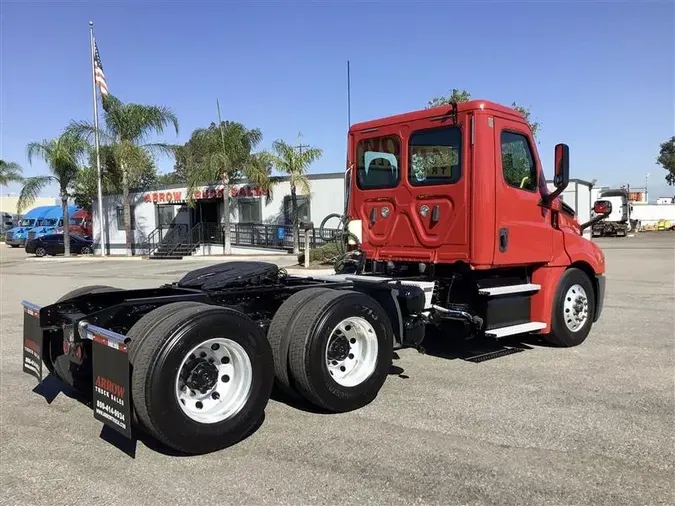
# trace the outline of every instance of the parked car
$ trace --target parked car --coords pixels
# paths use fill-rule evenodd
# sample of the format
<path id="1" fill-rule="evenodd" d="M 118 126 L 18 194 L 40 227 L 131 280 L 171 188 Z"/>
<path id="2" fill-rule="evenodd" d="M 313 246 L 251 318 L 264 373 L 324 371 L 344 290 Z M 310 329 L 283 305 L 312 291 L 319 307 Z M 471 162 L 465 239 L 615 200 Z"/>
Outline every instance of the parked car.
<path id="1" fill-rule="evenodd" d="M 53 255 L 64 254 L 65 247 L 63 234 L 48 234 L 29 241 L 26 245 L 25 249 L 26 253 L 33 254 L 39 257 L 47 255 Z M 93 240 L 77 234 L 70 234 L 70 249 L 71 253 L 86 255 L 93 253 Z"/>

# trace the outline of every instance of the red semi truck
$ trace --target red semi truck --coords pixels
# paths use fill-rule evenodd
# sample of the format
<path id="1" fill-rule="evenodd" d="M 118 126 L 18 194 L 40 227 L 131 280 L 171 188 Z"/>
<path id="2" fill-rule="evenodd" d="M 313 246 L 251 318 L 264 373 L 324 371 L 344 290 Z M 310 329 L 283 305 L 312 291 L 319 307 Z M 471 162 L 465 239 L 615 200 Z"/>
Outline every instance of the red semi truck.
<path id="1" fill-rule="evenodd" d="M 605 288 L 605 259 L 600 248 L 580 234 L 591 223 L 579 224 L 573 211 L 558 198 L 569 181 L 568 147 L 562 143 L 555 147 L 555 191 L 549 192 L 529 124 L 515 110 L 487 101 L 471 101 L 354 124 L 349 131 L 345 223 L 350 251 L 335 276 L 293 276 L 266 262 L 229 262 L 192 271 L 176 282 L 151 289 L 123 290 L 107 286 L 85 286 L 42 308 L 24 300 L 24 371 L 41 381 L 43 367 L 91 400 L 95 418 L 128 437 L 143 431 L 176 450 L 199 454 L 235 444 L 259 422 L 275 385 L 291 396 L 301 397 L 327 412 L 343 412 L 360 408 L 375 399 L 390 370 L 394 349 L 420 346 L 430 325 L 442 330 L 457 320 L 470 337 L 492 339 L 533 334 L 560 347 L 581 345 L 601 314 Z M 594 222 L 612 211 L 605 203 Z M 447 332 L 447 339 L 457 339 L 456 332 Z"/>

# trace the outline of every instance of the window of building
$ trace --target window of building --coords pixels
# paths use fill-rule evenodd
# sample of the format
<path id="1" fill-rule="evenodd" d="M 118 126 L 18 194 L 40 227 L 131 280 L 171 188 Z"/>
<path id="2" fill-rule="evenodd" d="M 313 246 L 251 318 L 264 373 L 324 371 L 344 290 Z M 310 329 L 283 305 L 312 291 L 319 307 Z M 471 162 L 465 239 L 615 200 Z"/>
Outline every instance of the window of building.
<path id="1" fill-rule="evenodd" d="M 358 187 L 362 189 L 379 189 L 396 187 L 400 181 L 401 159 L 401 142 L 397 135 L 385 136 L 360 140 L 357 146 L 356 162 L 357 182 Z"/>
<path id="2" fill-rule="evenodd" d="M 174 209 L 174 205 L 158 205 L 157 208 L 158 217 L 157 221 L 158 225 L 165 226 L 171 225 L 173 223 L 175 216 Z"/>
<path id="3" fill-rule="evenodd" d="M 415 186 L 449 184 L 458 182 L 461 177 L 461 147 L 462 137 L 460 128 L 453 126 L 418 131 L 414 132 L 409 138 L 409 165 L 408 178 L 411 184 Z"/>
<path id="4" fill-rule="evenodd" d="M 311 221 L 311 210 L 310 199 L 305 195 L 297 195 L 296 198 L 297 203 L 298 221 L 299 223 L 305 221 Z M 284 223 L 291 226 L 293 222 L 292 205 L 292 199 L 290 195 L 284 196 Z"/>
<path id="5" fill-rule="evenodd" d="M 515 132 L 503 131 L 501 134 L 501 150 L 503 177 L 509 186 L 534 192 L 537 188 L 537 172 L 532 153 L 528 140 L 526 136 Z"/>
<path id="6" fill-rule="evenodd" d="M 124 206 L 120 205 L 116 207 L 116 211 L 117 231 L 125 231 L 124 210 Z M 135 230 L 135 206 L 131 204 L 130 208 L 131 222 L 131 230 Z"/>
<path id="7" fill-rule="evenodd" d="M 262 223 L 262 218 L 261 203 L 260 199 L 256 199 L 238 198 L 238 218 L 239 223 Z"/>

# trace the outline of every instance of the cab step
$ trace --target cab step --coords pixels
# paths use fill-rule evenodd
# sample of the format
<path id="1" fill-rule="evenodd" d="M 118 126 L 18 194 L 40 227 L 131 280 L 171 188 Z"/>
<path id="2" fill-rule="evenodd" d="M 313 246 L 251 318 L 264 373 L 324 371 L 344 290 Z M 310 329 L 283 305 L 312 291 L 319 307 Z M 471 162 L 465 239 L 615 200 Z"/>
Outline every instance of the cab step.
<path id="1" fill-rule="evenodd" d="M 520 324 L 491 329 L 485 331 L 485 336 L 492 338 L 499 339 L 504 337 L 526 333 L 544 329 L 547 325 L 543 322 L 529 322 Z"/>
<path id="2" fill-rule="evenodd" d="M 494 296 L 525 293 L 528 292 L 536 292 L 541 289 L 541 285 L 529 283 L 524 284 L 504 285 L 492 287 L 479 288 L 479 295 L 488 296 Z"/>

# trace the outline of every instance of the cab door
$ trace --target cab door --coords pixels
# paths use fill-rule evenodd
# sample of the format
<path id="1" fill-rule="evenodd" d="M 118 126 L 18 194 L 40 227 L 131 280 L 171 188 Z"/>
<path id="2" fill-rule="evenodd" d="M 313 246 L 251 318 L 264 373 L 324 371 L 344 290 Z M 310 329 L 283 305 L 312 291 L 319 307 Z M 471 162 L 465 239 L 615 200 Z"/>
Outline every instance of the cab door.
<path id="1" fill-rule="evenodd" d="M 522 123 L 502 118 L 495 117 L 495 150 L 496 204 L 494 266 L 518 265 L 548 262 L 552 259 L 555 230 L 552 225 L 551 209 L 542 204 L 542 194 L 540 189 L 546 186 L 539 159 L 536 154 L 529 131 L 523 127 Z"/>

